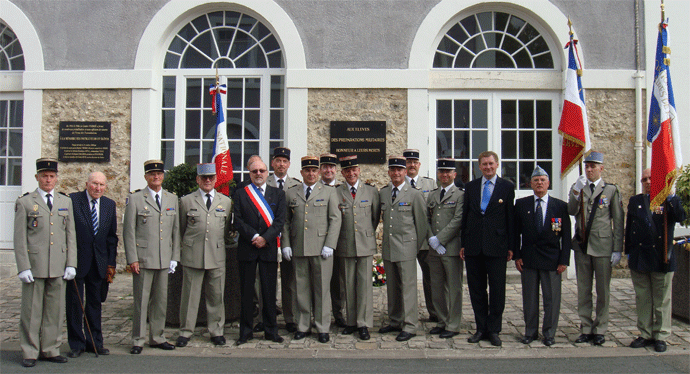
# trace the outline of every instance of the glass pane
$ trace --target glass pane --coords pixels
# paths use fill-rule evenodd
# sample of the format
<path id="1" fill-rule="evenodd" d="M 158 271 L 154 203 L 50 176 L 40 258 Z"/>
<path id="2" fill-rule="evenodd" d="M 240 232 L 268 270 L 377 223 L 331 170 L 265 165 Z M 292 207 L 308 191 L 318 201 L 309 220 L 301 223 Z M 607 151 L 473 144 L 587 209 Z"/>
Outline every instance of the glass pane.
<path id="1" fill-rule="evenodd" d="M 4 129 L 0 129 L 0 157 L 6 157 L 8 152 L 7 140 L 8 138 L 8 130 Z"/>
<path id="2" fill-rule="evenodd" d="M 282 68 L 283 66 L 282 53 L 281 51 L 277 51 L 266 55 L 268 56 L 267 57 L 269 62 L 269 67 L 272 68 Z"/>
<path id="3" fill-rule="evenodd" d="M 488 135 L 487 131 L 478 131 L 476 130 L 472 132 L 472 159 L 477 159 L 480 153 L 488 150 Z"/>
<path id="4" fill-rule="evenodd" d="M 436 128 L 451 128 L 451 100 L 437 100 L 436 104 L 437 108 L 436 119 Z"/>
<path id="5" fill-rule="evenodd" d="M 528 69 L 533 67 L 532 65 L 532 61 L 530 56 L 526 49 L 523 49 L 513 55 L 514 60 L 517 65 L 517 68 L 521 68 Z"/>
<path id="6" fill-rule="evenodd" d="M 519 159 L 534 159 L 534 132 L 530 131 L 520 131 L 519 134 Z"/>
<path id="7" fill-rule="evenodd" d="M 162 120 L 161 133 L 162 131 L 161 138 L 164 139 L 174 139 L 175 119 L 175 110 L 162 110 Z"/>
<path id="8" fill-rule="evenodd" d="M 225 25 L 230 26 L 237 26 L 242 15 L 242 14 L 237 12 L 231 11 L 226 11 L 225 14 Z"/>
<path id="9" fill-rule="evenodd" d="M 536 100 L 537 123 L 536 124 L 537 128 L 552 129 L 552 124 L 551 101 L 547 100 Z"/>
<path id="10" fill-rule="evenodd" d="M 164 163 L 164 170 L 168 170 L 172 169 L 175 165 L 174 164 L 174 141 L 161 141 L 161 159 Z"/>
<path id="11" fill-rule="evenodd" d="M 271 76 L 271 99 L 270 107 L 273 108 L 280 109 L 284 108 L 284 86 L 283 82 L 284 76 Z"/>
<path id="12" fill-rule="evenodd" d="M 474 16 L 474 15 L 467 17 L 461 21 L 460 22 L 465 29 L 469 34 L 469 35 L 473 35 L 477 33 L 478 32 L 478 28 L 476 20 Z"/>
<path id="13" fill-rule="evenodd" d="M 203 128 L 202 133 L 204 139 L 215 139 L 216 125 L 217 119 L 217 115 L 213 114 L 211 110 L 203 110 Z"/>
<path id="14" fill-rule="evenodd" d="M 484 43 L 484 41 L 481 35 L 477 35 L 472 38 L 468 41 L 466 42 L 465 47 L 476 54 L 486 49 L 486 47 Z"/>
<path id="15" fill-rule="evenodd" d="M 532 54 L 537 54 L 543 52 L 550 50 L 549 49 L 547 44 L 542 36 L 539 36 L 539 37 L 527 46 L 529 50 Z"/>
<path id="16" fill-rule="evenodd" d="M 8 101 L 0 101 L 0 127 L 7 127 L 8 113 Z"/>
<path id="17" fill-rule="evenodd" d="M 488 125 L 488 112 L 487 108 L 488 102 L 487 100 L 472 100 L 472 128 L 481 128 L 486 129 Z"/>
<path id="18" fill-rule="evenodd" d="M 14 100 L 10 102 L 9 110 L 10 108 L 9 117 L 9 127 L 23 127 L 23 101 L 19 100 L 18 102 Z"/>
<path id="19" fill-rule="evenodd" d="M 243 78 L 233 78 L 227 80 L 227 108 L 242 108 L 243 98 L 242 90 L 243 88 Z"/>
<path id="20" fill-rule="evenodd" d="M 201 83 L 201 79 L 191 78 L 187 80 L 187 85 L 186 108 L 201 108 L 201 94 L 202 90 Z"/>
<path id="21" fill-rule="evenodd" d="M 181 37 L 185 40 L 189 41 L 194 37 L 198 34 L 197 33 L 190 23 L 184 26 L 177 35 Z"/>
<path id="22" fill-rule="evenodd" d="M 231 48 L 230 47 L 230 52 L 228 57 L 233 60 L 237 59 L 243 53 L 252 46 L 256 44 L 254 40 L 245 33 L 238 31 L 235 36 L 235 39 Z"/>
<path id="23" fill-rule="evenodd" d="M 524 161 L 519 163 L 519 180 L 520 182 L 519 189 L 530 189 L 531 187 L 530 185 L 531 175 L 535 167 L 535 163 L 531 161 Z"/>
<path id="24" fill-rule="evenodd" d="M 268 64 L 265 57 L 260 48 L 258 48 L 258 44 L 254 43 L 247 48 L 251 50 L 234 61 L 236 68 L 266 68 Z"/>
<path id="25" fill-rule="evenodd" d="M 511 55 L 513 55 L 516 51 L 522 47 L 522 44 L 516 39 L 513 36 L 507 35 L 503 38 L 502 50 Z"/>
<path id="26" fill-rule="evenodd" d="M 200 110 L 186 110 L 186 124 L 185 139 L 200 139 L 200 127 L 201 125 Z"/>
<path id="27" fill-rule="evenodd" d="M 494 29 L 498 31 L 504 31 L 508 21 L 509 15 L 505 13 L 500 12 L 496 12 L 494 20 L 495 20 L 495 24 Z"/>
<path id="28" fill-rule="evenodd" d="M 516 169 L 516 162 L 510 161 L 512 162 L 508 162 L 504 161 L 500 163 L 501 170 L 500 175 L 501 177 L 507 179 L 517 186 L 516 181 L 517 170 Z"/>
<path id="29" fill-rule="evenodd" d="M 183 68 L 208 68 L 212 66 L 212 61 L 209 57 L 204 54 L 199 53 L 196 49 L 192 48 L 188 48 L 183 56 L 181 66 Z"/>
<path id="30" fill-rule="evenodd" d="M 249 32 L 255 25 L 257 21 L 252 17 L 248 15 L 244 14 L 243 14 L 240 22 L 238 25 L 239 28 L 245 31 Z"/>
<path id="31" fill-rule="evenodd" d="M 520 100 L 518 104 L 519 106 L 519 112 L 518 119 L 520 128 L 525 128 L 534 129 L 534 102 L 530 100 Z"/>
<path id="32" fill-rule="evenodd" d="M 456 57 L 456 59 L 454 67 L 457 68 L 470 68 L 472 63 L 475 56 L 467 50 L 465 49 L 461 49 Z"/>
<path id="33" fill-rule="evenodd" d="M 170 52 L 174 52 L 181 55 L 184 49 L 188 44 L 187 42 L 178 35 L 176 35 L 170 44 L 168 48 L 169 53 Z"/>
<path id="34" fill-rule="evenodd" d="M 470 100 L 454 100 L 454 128 L 470 128 Z"/>
<path id="35" fill-rule="evenodd" d="M 226 124 L 227 122 L 227 133 L 228 139 L 242 139 L 242 110 L 228 110 L 227 113 Z"/>
<path id="36" fill-rule="evenodd" d="M 468 159 L 470 156 L 470 131 L 455 131 L 454 134 L 455 139 L 454 148 L 454 153 L 453 157 L 456 159 Z"/>
<path id="37" fill-rule="evenodd" d="M 525 23 L 526 22 L 517 17 L 511 15 L 507 30 L 508 33 L 512 35 L 517 35 L 517 34 L 521 29 Z"/>
<path id="38" fill-rule="evenodd" d="M 488 31 L 493 29 L 492 23 L 493 19 L 493 13 L 491 12 L 482 12 L 484 13 L 479 13 L 476 15 L 479 22 L 479 25 L 482 31 Z"/>
<path id="39" fill-rule="evenodd" d="M 214 148 L 214 142 L 212 141 L 203 141 L 202 144 L 202 157 L 201 162 L 204 163 L 209 163 L 212 161 Z"/>
<path id="40" fill-rule="evenodd" d="M 22 182 L 21 176 L 22 172 L 22 162 L 21 158 L 9 158 L 7 161 L 8 168 L 7 175 L 7 185 L 16 186 L 21 186 Z"/>
<path id="41" fill-rule="evenodd" d="M 245 97 L 245 108 L 260 108 L 260 88 L 261 80 L 258 78 L 246 78 Z"/>
<path id="42" fill-rule="evenodd" d="M 242 146 L 242 142 L 229 142 L 229 148 L 234 172 L 245 170 L 241 152 Z"/>
<path id="43" fill-rule="evenodd" d="M 243 163 L 247 163 L 245 162 L 253 155 L 258 155 L 259 153 L 259 143 L 257 142 L 245 142 L 244 145 L 244 156 Z"/>
<path id="44" fill-rule="evenodd" d="M 513 159 L 517 158 L 517 131 L 502 131 L 501 146 L 501 157 L 504 159 Z"/>
<path id="45" fill-rule="evenodd" d="M 270 128 L 269 139 L 283 139 L 284 137 L 282 129 L 283 129 L 283 110 L 271 110 L 270 115 Z"/>
<path id="46" fill-rule="evenodd" d="M 7 164 L 7 159 L 3 158 L 0 158 L 0 186 L 4 186 L 7 185 L 6 180 L 7 167 L 6 162 Z"/>
<path id="47" fill-rule="evenodd" d="M 256 110 L 245 110 L 245 120 L 244 124 L 245 132 L 245 139 L 258 140 L 260 131 L 260 111 Z"/>
<path id="48" fill-rule="evenodd" d="M 516 128 L 517 116 L 517 104 L 516 100 L 501 100 L 501 126 L 503 129 L 510 128 Z"/>
<path id="49" fill-rule="evenodd" d="M 447 33 L 448 36 L 459 43 L 463 43 L 469 37 L 459 24 L 455 24 Z"/>
<path id="50" fill-rule="evenodd" d="M 189 164 L 195 165 L 200 163 L 200 141 L 185 141 L 185 162 Z"/>
<path id="51" fill-rule="evenodd" d="M 538 31 L 530 24 L 529 23 L 524 26 L 522 33 L 521 31 L 517 36 L 524 44 L 528 44 L 531 41 L 536 38 L 540 35 Z"/>
<path id="52" fill-rule="evenodd" d="M 458 165 L 456 169 L 457 176 L 461 179 L 463 183 L 468 183 L 470 180 L 470 162 L 466 161 L 462 161 L 455 163 Z"/>
<path id="53" fill-rule="evenodd" d="M 501 34 L 490 32 L 492 33 L 485 33 L 484 36 L 485 41 L 487 46 L 487 48 L 499 48 L 498 44 L 501 40 L 502 39 Z"/>
<path id="54" fill-rule="evenodd" d="M 453 57 L 445 55 L 440 53 L 436 53 L 434 57 L 433 67 L 436 68 L 452 68 L 453 66 Z"/>
<path id="55" fill-rule="evenodd" d="M 452 157 L 452 131 L 437 131 L 437 158 L 448 158 Z"/>
<path id="56" fill-rule="evenodd" d="M 22 129 L 18 130 L 9 130 L 9 141 L 8 156 L 13 156 L 22 157 Z M 4 146 L 4 141 L 3 143 L 0 145 Z"/>
<path id="57" fill-rule="evenodd" d="M 263 46 L 264 51 L 269 52 L 274 51 L 280 49 L 280 46 L 275 36 L 273 35 L 272 35 L 262 41 L 261 45 Z"/>
<path id="58" fill-rule="evenodd" d="M 163 79 L 162 108 L 175 108 L 175 99 L 176 77 L 172 76 L 164 76 Z"/>
<path id="59" fill-rule="evenodd" d="M 210 22 L 211 27 L 216 27 L 225 25 L 224 24 L 224 13 L 221 11 L 217 11 L 219 12 L 215 12 L 207 14 L 208 17 Z"/>
<path id="60" fill-rule="evenodd" d="M 215 78 L 205 78 L 201 90 L 201 94 L 203 102 L 203 108 L 207 109 L 211 109 L 212 107 L 212 96 L 210 93 L 210 87 L 215 84 Z M 227 102 L 227 97 L 226 100 Z"/>
<path id="61" fill-rule="evenodd" d="M 207 21 L 206 15 L 203 15 L 199 17 L 192 21 L 192 23 L 198 31 L 200 33 L 209 28 L 208 19 Z"/>
<path id="62" fill-rule="evenodd" d="M 280 147 L 284 146 L 284 142 L 282 141 L 271 141 L 269 144 L 269 154 L 273 155 L 273 151 L 276 147 Z"/>
<path id="63" fill-rule="evenodd" d="M 552 159 L 552 137 L 550 131 L 537 131 L 537 159 Z"/>
<path id="64" fill-rule="evenodd" d="M 167 69 L 175 69 L 179 67 L 180 56 L 172 53 L 167 53 L 165 59 L 164 64 L 164 68 Z"/>
<path id="65" fill-rule="evenodd" d="M 513 61 L 510 56 L 501 51 L 489 50 L 481 53 L 476 59 L 474 63 L 473 68 L 487 69 L 498 68 L 515 68 Z"/>
<path id="66" fill-rule="evenodd" d="M 554 66 L 553 60 L 551 54 L 552 53 L 546 53 L 541 55 L 533 57 L 534 65 L 535 68 L 544 69 L 552 69 Z"/>
<path id="67" fill-rule="evenodd" d="M 457 51 L 459 47 L 458 43 L 457 43 L 449 38 L 448 36 L 444 36 L 439 45 L 437 48 L 437 50 L 445 52 L 452 55 L 456 54 Z"/>

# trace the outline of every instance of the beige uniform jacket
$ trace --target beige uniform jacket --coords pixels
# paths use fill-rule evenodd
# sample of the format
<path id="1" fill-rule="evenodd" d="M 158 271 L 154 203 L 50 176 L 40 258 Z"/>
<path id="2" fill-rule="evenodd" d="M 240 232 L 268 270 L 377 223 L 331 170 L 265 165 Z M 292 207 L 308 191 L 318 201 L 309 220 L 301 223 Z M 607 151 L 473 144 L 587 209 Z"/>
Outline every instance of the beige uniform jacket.
<path id="1" fill-rule="evenodd" d="M 212 200 L 211 208 L 207 210 L 205 198 L 201 194 L 199 189 L 185 196 L 180 201 L 180 235 L 182 239 L 180 257 L 182 266 L 200 269 L 213 269 L 225 266 L 226 256 L 226 247 L 231 248 L 235 243 L 231 235 L 232 202 L 230 198 L 216 191 Z"/>
<path id="2" fill-rule="evenodd" d="M 297 257 L 312 256 L 320 256 L 324 246 L 334 249 L 336 248 L 341 225 L 341 214 L 338 208 L 338 199 L 334 187 L 327 186 L 321 183 L 316 183 L 308 199 L 305 199 L 302 183 L 289 188 L 286 194 L 287 207 L 286 222 L 283 228 L 281 243 L 281 247 L 291 247 L 293 256 Z"/>
<path id="3" fill-rule="evenodd" d="M 606 184 L 602 180 L 591 193 L 589 186 L 585 186 L 580 193 L 585 203 L 585 212 L 584 223 L 586 228 L 594 204 L 600 204 L 597 208 L 588 239 L 587 254 L 596 257 L 605 257 L 610 256 L 612 252 L 621 252 L 623 248 L 624 222 L 624 217 L 620 194 L 616 185 Z M 581 230 L 582 218 L 580 211 L 580 201 L 571 188 L 568 201 L 568 214 L 575 216 L 576 224 L 576 231 Z M 577 240 L 573 240 L 573 248 L 580 249 Z M 597 201 L 594 199 L 602 193 Z"/>
<path id="4" fill-rule="evenodd" d="M 381 212 L 383 220 L 383 237 L 382 256 L 384 260 L 395 262 L 416 260 L 418 250 L 426 241 L 428 227 L 425 202 L 421 191 L 411 187 L 409 183 L 404 183 L 402 190 L 398 192 L 395 202 L 392 201 L 392 184 L 390 184 L 379 191 L 380 196 Z"/>
<path id="5" fill-rule="evenodd" d="M 374 255 L 377 249 L 376 242 L 376 231 L 380 218 L 380 199 L 378 191 L 375 187 L 364 183 L 360 181 L 354 199 L 346 183 L 340 184 L 336 189 L 339 202 L 338 206 L 342 214 L 342 222 L 335 255 L 339 257 L 360 257 Z"/>
<path id="6" fill-rule="evenodd" d="M 443 256 L 459 256 L 459 251 L 461 247 L 461 234 L 460 229 L 462 222 L 462 217 L 464 197 L 464 192 L 452 183 L 441 201 L 440 194 L 443 188 L 439 188 L 430 193 L 427 202 L 430 231 L 428 237 L 436 236 L 440 243 L 444 246 L 447 252 Z M 440 256 L 433 248 L 428 255 L 433 256 Z"/>
<path id="7" fill-rule="evenodd" d="M 283 189 L 286 193 L 288 191 L 286 190 L 294 185 L 301 185 L 301 181 L 299 181 L 299 180 L 286 175 L 284 179 L 283 188 Z M 266 183 L 270 186 L 274 187 L 278 187 L 276 180 L 275 174 L 271 174 L 267 180 Z"/>

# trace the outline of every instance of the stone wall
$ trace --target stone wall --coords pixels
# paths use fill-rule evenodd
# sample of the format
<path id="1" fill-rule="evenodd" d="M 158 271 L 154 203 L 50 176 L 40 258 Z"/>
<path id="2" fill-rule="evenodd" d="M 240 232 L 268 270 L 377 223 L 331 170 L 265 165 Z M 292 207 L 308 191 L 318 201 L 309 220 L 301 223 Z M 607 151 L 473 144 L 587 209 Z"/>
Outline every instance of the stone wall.
<path id="1" fill-rule="evenodd" d="M 121 224 L 125 201 L 129 191 L 129 183 L 131 144 L 131 90 L 46 90 L 43 95 L 42 122 L 42 157 L 58 157 L 58 140 L 59 122 L 64 121 L 103 121 L 111 123 L 111 136 L 110 163 L 86 163 L 80 162 L 60 163 L 57 190 L 68 194 L 74 192 L 83 190 L 89 172 L 100 171 L 107 175 L 108 185 L 105 195 L 117 202 L 118 235 L 121 239 Z M 125 269 L 124 249 L 121 240 L 118 249 L 118 269 Z"/>

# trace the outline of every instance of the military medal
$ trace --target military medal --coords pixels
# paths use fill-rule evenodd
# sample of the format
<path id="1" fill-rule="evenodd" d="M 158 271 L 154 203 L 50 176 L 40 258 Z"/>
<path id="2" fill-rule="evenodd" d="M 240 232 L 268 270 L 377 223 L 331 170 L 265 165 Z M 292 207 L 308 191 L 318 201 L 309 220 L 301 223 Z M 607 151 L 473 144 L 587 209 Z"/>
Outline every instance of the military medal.
<path id="1" fill-rule="evenodd" d="M 658 206 L 654 208 L 653 211 L 654 214 L 663 214 L 663 206 Z"/>
<path id="2" fill-rule="evenodd" d="M 562 223 L 562 219 L 560 218 L 552 218 L 552 222 L 551 223 L 552 227 L 552 231 L 559 232 L 561 231 Z"/>
<path id="3" fill-rule="evenodd" d="M 36 228 L 38 225 L 37 218 L 34 218 L 33 222 L 32 220 L 32 227 Z"/>
<path id="4" fill-rule="evenodd" d="M 33 211 L 37 211 L 38 209 L 38 205 L 33 205 Z"/>
<path id="5" fill-rule="evenodd" d="M 608 205 L 608 200 L 605 195 L 601 195 L 601 197 L 599 203 L 599 208 L 603 208 Z"/>

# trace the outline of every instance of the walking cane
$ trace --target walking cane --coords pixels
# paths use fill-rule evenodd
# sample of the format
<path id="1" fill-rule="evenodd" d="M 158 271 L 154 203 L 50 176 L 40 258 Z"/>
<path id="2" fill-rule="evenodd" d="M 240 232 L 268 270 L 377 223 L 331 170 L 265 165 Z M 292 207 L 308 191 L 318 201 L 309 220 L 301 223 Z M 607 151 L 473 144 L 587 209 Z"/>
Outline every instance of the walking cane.
<path id="1" fill-rule="evenodd" d="M 79 292 L 79 289 L 77 284 L 76 279 L 73 279 L 74 286 L 77 293 L 78 298 L 81 309 L 83 313 L 83 318 L 90 336 L 92 345 L 94 349 L 95 357 L 99 357 L 97 350 L 90 327 L 87 320 L 84 307 L 82 302 L 82 298 Z"/>

